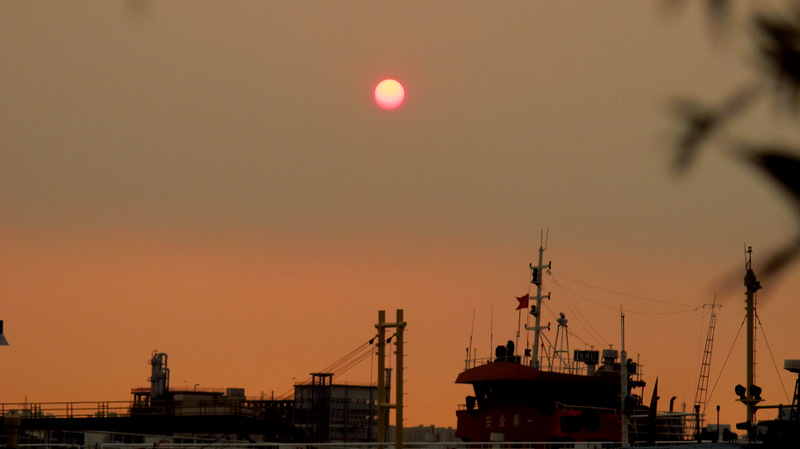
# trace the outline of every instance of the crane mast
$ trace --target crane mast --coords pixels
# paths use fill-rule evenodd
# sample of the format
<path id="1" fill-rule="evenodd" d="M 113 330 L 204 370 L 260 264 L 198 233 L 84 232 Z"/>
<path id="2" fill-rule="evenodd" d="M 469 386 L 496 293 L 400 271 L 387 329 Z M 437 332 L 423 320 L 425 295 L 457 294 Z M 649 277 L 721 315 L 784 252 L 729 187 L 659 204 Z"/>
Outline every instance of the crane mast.
<path id="1" fill-rule="evenodd" d="M 716 295 L 712 304 L 706 304 L 702 307 L 710 307 L 711 311 L 708 329 L 703 356 L 700 373 L 698 381 L 694 405 L 694 410 L 700 411 L 698 419 L 703 420 L 707 403 L 708 385 L 712 355 L 714 337 L 716 321 L 716 309 L 723 307 L 716 304 Z M 700 427 L 703 427 L 702 422 L 700 422 Z"/>

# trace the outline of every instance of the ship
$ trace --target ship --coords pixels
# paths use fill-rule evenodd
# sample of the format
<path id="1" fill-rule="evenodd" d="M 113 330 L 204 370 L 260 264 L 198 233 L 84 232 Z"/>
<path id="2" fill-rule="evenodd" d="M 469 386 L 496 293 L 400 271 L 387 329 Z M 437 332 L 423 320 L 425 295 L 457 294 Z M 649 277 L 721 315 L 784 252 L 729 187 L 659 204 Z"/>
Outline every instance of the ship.
<path id="1" fill-rule="evenodd" d="M 465 442 L 625 442 L 684 441 L 691 438 L 692 424 L 700 419 L 696 414 L 672 411 L 657 413 L 657 379 L 648 406 L 640 393 L 646 384 L 641 375 L 641 365 L 626 356 L 624 336 L 624 314 L 621 313 L 622 344 L 619 350 L 611 348 L 568 351 L 568 320 L 562 312 L 558 319 L 555 339 L 550 342 L 544 333 L 550 327 L 541 323 L 542 300 L 551 296 L 542 292 L 542 274 L 552 266 L 543 262 L 545 244 L 539 247 L 538 265 L 530 264 L 531 282 L 536 288 L 536 293 L 516 298 L 520 303 L 518 309 L 528 309 L 535 324 L 524 328 L 533 334 L 533 345 L 518 354 L 513 340 L 496 347 L 493 358 L 480 360 L 473 356 L 469 347 L 464 369 L 456 378 L 456 383 L 470 385 L 473 391 L 456 410 L 457 424 L 455 436 Z"/>

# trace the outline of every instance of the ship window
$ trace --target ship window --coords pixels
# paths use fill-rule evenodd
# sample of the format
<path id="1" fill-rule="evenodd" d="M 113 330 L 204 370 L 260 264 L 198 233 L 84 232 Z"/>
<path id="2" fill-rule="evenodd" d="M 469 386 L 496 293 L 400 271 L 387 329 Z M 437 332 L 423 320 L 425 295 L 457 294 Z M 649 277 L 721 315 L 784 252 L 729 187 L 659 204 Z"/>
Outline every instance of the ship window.
<path id="1" fill-rule="evenodd" d="M 581 421 L 580 416 L 562 416 L 560 419 L 561 433 L 575 433 L 580 432 L 581 428 Z"/>

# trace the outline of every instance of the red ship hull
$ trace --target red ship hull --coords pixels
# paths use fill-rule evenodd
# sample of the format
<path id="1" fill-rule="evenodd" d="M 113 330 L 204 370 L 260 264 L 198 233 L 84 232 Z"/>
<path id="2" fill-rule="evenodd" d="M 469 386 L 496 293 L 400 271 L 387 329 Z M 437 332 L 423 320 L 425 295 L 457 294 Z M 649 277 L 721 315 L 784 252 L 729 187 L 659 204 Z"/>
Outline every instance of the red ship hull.
<path id="1" fill-rule="evenodd" d="M 521 406 L 483 409 L 476 413 L 465 410 L 456 411 L 457 427 L 455 436 L 463 441 L 476 442 L 488 441 L 523 442 L 537 441 L 544 442 L 564 442 L 621 441 L 621 424 L 619 416 L 615 413 L 599 412 L 590 409 L 584 410 L 557 409 L 543 412 L 535 408 Z"/>
<path id="2" fill-rule="evenodd" d="M 517 363 L 497 361 L 466 370 L 459 375 L 456 382 L 472 384 L 476 396 L 467 398 L 467 406 L 456 412 L 457 418 L 456 437 L 468 442 L 499 441 L 583 442 L 600 441 L 621 441 L 621 419 L 619 413 L 620 382 L 618 374 L 600 372 L 594 375 L 573 374 L 545 371 Z"/>

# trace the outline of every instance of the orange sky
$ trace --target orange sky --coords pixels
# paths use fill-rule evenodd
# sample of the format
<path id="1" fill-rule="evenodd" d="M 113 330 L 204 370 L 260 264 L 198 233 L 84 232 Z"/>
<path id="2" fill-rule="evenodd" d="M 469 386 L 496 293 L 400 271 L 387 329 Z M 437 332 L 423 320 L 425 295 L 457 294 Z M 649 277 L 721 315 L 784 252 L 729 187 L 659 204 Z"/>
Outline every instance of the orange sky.
<path id="1" fill-rule="evenodd" d="M 692 403 L 707 322 L 702 306 L 718 294 L 720 311 L 711 380 L 720 379 L 709 405 L 721 404 L 723 422 L 743 421 L 744 407 L 734 402 L 733 385 L 744 382 L 743 337 L 739 337 L 721 378 L 719 374 L 743 317 L 744 244 L 755 246 L 754 268 L 794 234 L 794 217 L 773 188 L 727 153 L 724 139 L 714 142 L 690 173 L 678 178 L 670 170 L 674 125 L 668 104 L 678 95 L 714 102 L 755 74 L 744 39 L 714 40 L 699 4 L 672 15 L 658 2 L 407 2 L 391 5 L 356 2 L 219 3 L 215 2 L 80 2 L 67 4 L 11 1 L 0 5 L 0 314 L 10 346 L 0 349 L 0 402 L 127 400 L 131 386 L 146 386 L 152 350 L 169 353 L 172 386 L 243 387 L 249 396 L 280 394 L 372 337 L 379 310 L 404 309 L 407 322 L 407 425 L 455 426 L 455 410 L 469 390 L 453 384 L 469 342 L 473 310 L 476 314 L 473 344 L 484 356 L 517 332 L 516 297 L 526 292 L 542 228 L 550 228 L 549 251 L 554 275 L 544 280 L 553 295 L 547 314 L 568 314 L 572 348 L 619 346 L 619 306 L 626 311 L 627 352 L 640 355 L 649 389 L 658 375 L 661 402 Z M 758 380 L 768 401 L 787 402 L 779 383 L 791 394 L 794 379 L 780 368 L 785 358 L 800 358 L 797 348 L 797 266 L 762 290 L 760 316 L 780 374 L 776 373 L 766 345 L 759 342 Z M 374 85 L 383 78 L 396 78 L 406 85 L 406 102 L 396 111 L 381 111 L 372 100 Z M 765 113 L 744 118 L 736 136 L 770 136 L 777 121 Z M 341 379 L 358 382 L 373 379 L 368 361 Z"/>

